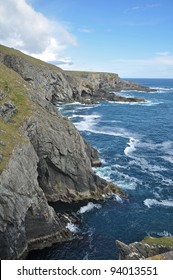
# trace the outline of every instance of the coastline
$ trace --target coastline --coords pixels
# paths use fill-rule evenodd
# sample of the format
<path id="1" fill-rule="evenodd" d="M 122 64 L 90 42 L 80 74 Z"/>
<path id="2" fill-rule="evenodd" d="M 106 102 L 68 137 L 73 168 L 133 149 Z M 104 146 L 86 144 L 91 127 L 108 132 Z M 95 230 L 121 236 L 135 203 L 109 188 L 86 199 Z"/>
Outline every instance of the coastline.
<path id="1" fill-rule="evenodd" d="M 86 104 L 91 97 L 91 103 L 100 100 L 105 100 L 129 102 L 144 102 L 145 99 L 117 97 L 111 90 L 138 89 L 148 92 L 149 89 L 133 83 L 120 81 L 118 74 L 102 73 L 88 73 L 81 77 L 78 72 L 77 77 L 69 76 L 60 69 L 25 55 L 18 51 L 1 46 L 0 60 L 3 79 L 1 86 L 2 96 L 1 114 L 3 126 L 3 139 L 1 163 L 1 191 L 3 195 L 3 205 L 8 206 L 8 214 L 4 211 L 1 224 L 1 234 L 2 258 L 18 258 L 26 248 L 40 247 L 43 240 L 43 247 L 53 242 L 57 232 L 47 234 L 44 227 L 47 226 L 52 229 L 57 227 L 60 233 L 65 227 L 53 209 L 48 203 L 52 201 L 63 201 L 67 202 L 91 199 L 99 200 L 107 193 L 117 193 L 124 196 L 123 192 L 115 185 L 107 182 L 92 172 L 92 167 L 101 165 L 97 151 L 86 143 L 72 124 L 58 113 L 52 104 L 56 101 L 61 102 L 68 102 L 79 101 Z M 8 240 L 8 234 L 12 235 L 15 242 Z M 14 136 L 10 138 L 12 128 L 15 127 Z M 5 137 L 8 132 L 8 141 Z M 61 235 L 57 238 L 61 241 Z M 8 201 L 11 196 L 12 202 Z"/>

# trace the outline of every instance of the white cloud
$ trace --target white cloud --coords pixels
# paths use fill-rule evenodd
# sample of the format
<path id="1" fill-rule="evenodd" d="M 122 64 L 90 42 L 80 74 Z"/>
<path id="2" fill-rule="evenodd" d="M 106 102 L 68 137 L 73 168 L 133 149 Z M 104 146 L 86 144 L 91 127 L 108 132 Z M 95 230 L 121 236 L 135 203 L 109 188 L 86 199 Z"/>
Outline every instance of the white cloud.
<path id="1" fill-rule="evenodd" d="M 167 52 L 157 52 L 156 55 L 159 56 L 167 56 L 171 53 Z"/>
<path id="2" fill-rule="evenodd" d="M 72 35 L 62 23 L 49 20 L 49 19 L 42 14 L 34 10 L 32 6 L 27 3 L 27 0 L 7 0 L 3 1 L 1 0 L 0 5 L 0 43 L 8 46 L 13 47 L 44 60 L 49 61 L 55 61 L 63 58 L 63 51 L 70 45 L 76 46 L 77 45 L 75 37 Z"/>
<path id="3" fill-rule="evenodd" d="M 89 33 L 93 32 L 93 30 L 88 28 L 79 28 L 78 31 L 84 33 Z"/>
<path id="4" fill-rule="evenodd" d="M 160 7 L 162 5 L 159 3 L 154 3 L 152 4 L 146 4 L 142 6 L 134 6 L 125 10 L 124 12 L 127 13 L 129 13 L 137 11 L 143 11 L 148 9 L 152 9 Z"/>

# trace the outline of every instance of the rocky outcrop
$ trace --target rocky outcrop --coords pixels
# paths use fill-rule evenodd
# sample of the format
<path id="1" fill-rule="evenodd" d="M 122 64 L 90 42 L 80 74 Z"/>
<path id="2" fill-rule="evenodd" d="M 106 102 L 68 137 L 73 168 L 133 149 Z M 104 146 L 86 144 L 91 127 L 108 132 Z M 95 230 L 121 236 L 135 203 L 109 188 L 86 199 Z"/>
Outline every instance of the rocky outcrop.
<path id="1" fill-rule="evenodd" d="M 20 75 L 26 82 L 32 86 L 32 89 L 36 91 L 37 96 L 36 101 L 41 103 L 43 99 L 49 102 L 69 102 L 78 101 L 82 103 L 94 103 L 100 100 L 131 102 L 143 102 L 146 100 L 139 98 L 128 98 L 117 95 L 113 92 L 124 90 L 137 90 L 146 92 L 151 90 L 148 88 L 132 82 L 124 81 L 119 78 L 118 74 L 110 73 L 92 72 L 70 71 L 66 71 L 54 66 L 32 58 L 18 51 L 0 46 L 1 49 L 0 54 L 0 61 L 9 68 L 12 69 Z"/>
<path id="2" fill-rule="evenodd" d="M 15 104 L 11 101 L 7 101 L 9 102 L 6 102 L 2 105 L 0 105 L 0 117 L 2 117 L 4 121 L 5 122 L 9 122 L 13 116 L 17 111 Z"/>
<path id="3" fill-rule="evenodd" d="M 73 96 L 77 101 L 85 103 L 90 103 L 95 102 L 98 100 L 106 100 L 120 102 L 143 102 L 146 100 L 139 98 L 128 98 L 117 95 L 115 92 L 119 92 L 123 90 L 135 90 L 147 92 L 152 90 L 146 87 L 145 87 L 133 82 L 121 80 L 117 74 L 112 73 L 92 72 L 70 71 L 66 71 L 67 74 L 66 77 L 70 84 L 73 92 Z"/>
<path id="4" fill-rule="evenodd" d="M 119 258 L 122 260 L 130 260 L 151 259 L 173 259 L 173 238 L 166 237 L 160 238 L 156 238 L 148 237 L 146 238 L 140 242 L 135 242 L 128 245 L 118 240 L 116 241 L 116 245 L 119 250 L 120 253 Z"/>

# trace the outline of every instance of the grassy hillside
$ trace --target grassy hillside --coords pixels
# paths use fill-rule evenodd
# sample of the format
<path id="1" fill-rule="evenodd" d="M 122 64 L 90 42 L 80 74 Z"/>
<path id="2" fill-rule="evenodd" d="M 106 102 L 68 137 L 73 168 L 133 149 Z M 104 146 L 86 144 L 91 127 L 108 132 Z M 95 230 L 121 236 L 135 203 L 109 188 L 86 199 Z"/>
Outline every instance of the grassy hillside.
<path id="1" fill-rule="evenodd" d="M 3 157 L 0 161 L 0 174 L 6 166 L 12 153 L 14 148 L 20 143 L 26 141 L 26 139 L 20 131 L 20 128 L 27 117 L 31 115 L 33 111 L 35 106 L 31 100 L 27 97 L 27 93 L 29 90 L 27 83 L 15 72 L 11 70 L 2 64 L 0 62 L 0 89 L 1 95 L 0 102 L 0 106 L 3 106 L 3 104 L 10 101 L 14 104 L 16 108 L 16 112 L 9 122 L 4 122 L 4 121 L 1 115 L 0 120 L 0 153 Z"/>
<path id="2" fill-rule="evenodd" d="M 157 238 L 151 237 L 145 237 L 143 241 L 143 243 L 146 243 L 150 245 L 158 245 L 165 246 L 169 246 L 173 247 L 173 237 L 161 237 Z"/>
<path id="3" fill-rule="evenodd" d="M 43 61 L 30 56 L 23 53 L 18 50 L 1 45 L 0 46 L 0 53 L 4 53 L 2 54 L 7 55 L 19 57 L 31 62 L 33 64 L 38 66 L 42 66 L 51 68 L 53 71 L 53 69 L 61 71 L 63 71 L 62 69 L 54 65 L 47 63 Z"/>

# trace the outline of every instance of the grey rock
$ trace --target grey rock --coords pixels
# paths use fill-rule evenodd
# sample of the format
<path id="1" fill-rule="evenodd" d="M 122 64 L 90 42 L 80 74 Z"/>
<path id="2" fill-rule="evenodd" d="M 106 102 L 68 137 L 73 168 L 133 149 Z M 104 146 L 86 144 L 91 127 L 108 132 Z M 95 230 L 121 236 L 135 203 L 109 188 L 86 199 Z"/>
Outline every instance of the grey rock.
<path id="1" fill-rule="evenodd" d="M 0 88 L 0 100 L 3 100 L 6 95 L 6 93 L 3 88 Z"/>
<path id="2" fill-rule="evenodd" d="M 106 181 L 96 176 L 90 168 L 99 162 L 98 155 L 95 149 L 91 148 L 83 139 L 77 131 L 73 124 L 65 118 L 51 115 L 45 112 L 43 117 L 42 113 L 30 118 L 25 125 L 25 130 L 36 152 L 39 159 L 38 168 L 39 178 L 38 176 L 39 183 L 49 201 L 64 201 L 68 202 L 75 200 L 88 199 L 95 196 L 97 198 L 99 187 L 102 192 L 103 187 L 107 185 Z"/>
<path id="3" fill-rule="evenodd" d="M 155 245 L 150 245 L 146 243 L 142 242 L 135 242 L 128 245 L 118 240 L 116 241 L 116 245 L 120 252 L 119 257 L 122 260 L 137 260 L 149 258 L 156 255 L 167 253 L 168 251 L 172 251 L 172 246 L 167 246 L 159 245 L 153 244 Z"/>
<path id="4" fill-rule="evenodd" d="M 39 99 L 43 99 L 51 102 L 55 99 L 58 101 L 73 101 L 72 95 L 72 91 L 70 86 L 64 76 L 63 71 L 59 68 L 52 65 L 47 64 L 37 60 L 27 59 L 27 56 L 23 57 L 16 55 L 8 55 L 1 53 L 0 56 L 0 61 L 5 65 L 16 72 L 26 81 L 30 84 L 35 92 Z"/>
<path id="5" fill-rule="evenodd" d="M 54 211 L 48 204 L 43 192 L 39 186 L 37 178 L 38 176 L 37 168 L 38 158 L 34 150 L 32 145 L 28 143 L 17 148 L 14 152 L 7 169 L 4 170 L 0 178 L 0 259 L 14 259 L 22 257 L 29 249 L 33 247 L 36 242 L 37 247 L 42 246 L 42 241 L 48 236 L 61 235 L 63 240 L 64 229 L 57 219 Z"/>
<path id="6" fill-rule="evenodd" d="M 14 103 L 10 100 L 11 101 L 6 102 L 2 105 L 0 105 L 0 117 L 2 117 L 4 121 L 5 122 L 9 122 L 14 115 L 16 112 L 17 114 L 17 109 Z"/>

